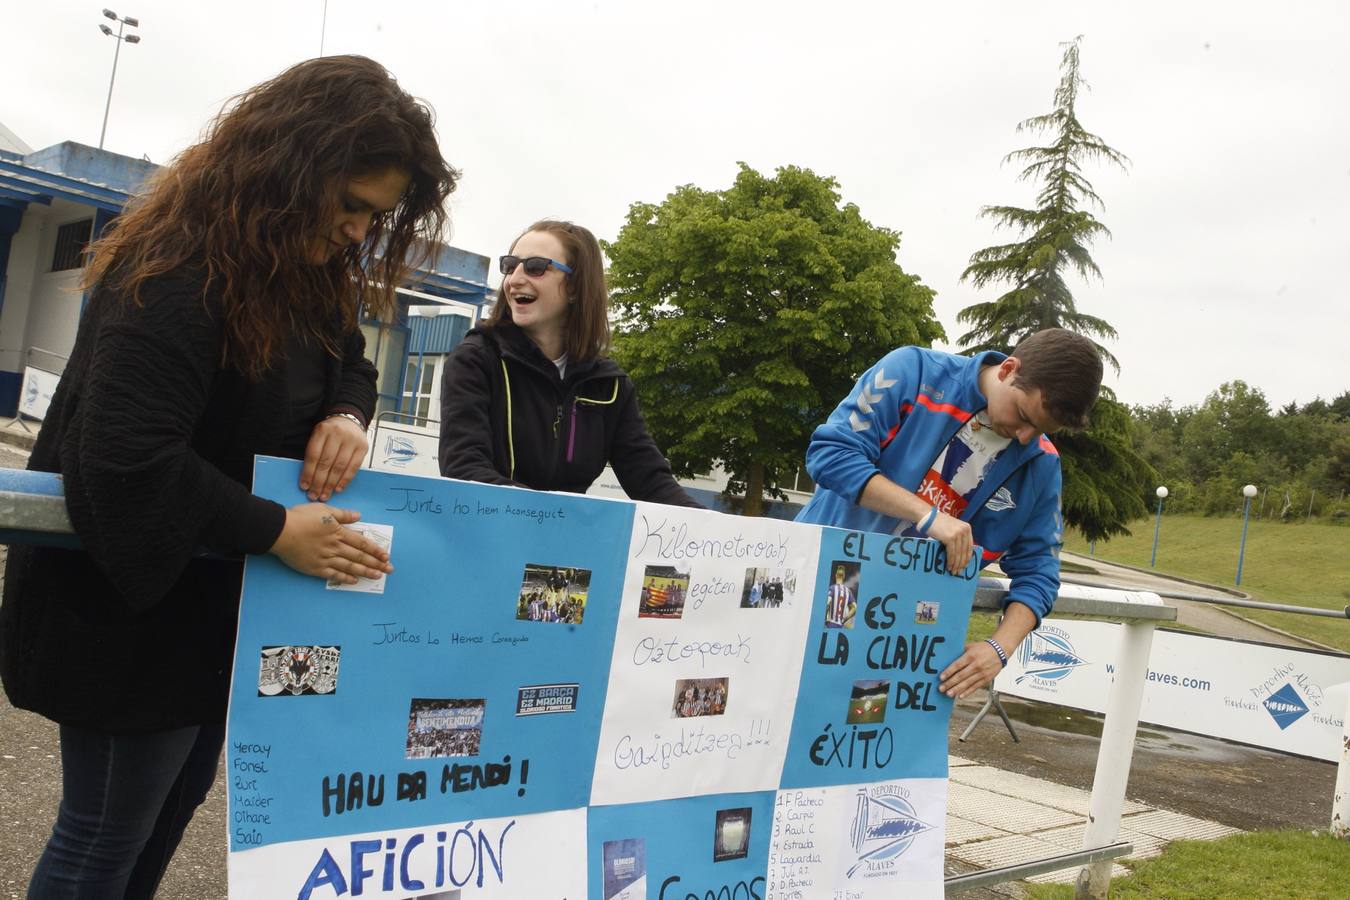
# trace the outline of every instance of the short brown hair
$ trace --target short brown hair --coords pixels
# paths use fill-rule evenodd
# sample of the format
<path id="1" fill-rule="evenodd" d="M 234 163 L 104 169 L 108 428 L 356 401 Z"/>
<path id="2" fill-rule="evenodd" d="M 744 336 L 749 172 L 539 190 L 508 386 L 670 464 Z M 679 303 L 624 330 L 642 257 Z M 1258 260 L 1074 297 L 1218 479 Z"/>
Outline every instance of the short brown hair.
<path id="1" fill-rule="evenodd" d="M 597 239 L 588 229 L 567 221 L 545 219 L 533 223 L 512 242 L 512 249 L 525 234 L 533 232 L 546 232 L 556 236 L 563 246 L 565 262 L 573 271 L 565 276 L 565 289 L 571 304 L 566 324 L 565 347 L 570 363 L 586 362 L 606 354 L 610 343 L 608 316 L 609 297 L 605 279 L 603 259 Z M 492 327 L 504 321 L 512 321 L 504 285 L 499 288 L 495 305 L 486 324 Z"/>
<path id="2" fill-rule="evenodd" d="M 1082 429 L 1088 426 L 1088 414 L 1097 399 L 1103 374 L 1103 364 L 1096 345 L 1085 336 L 1060 328 L 1050 328 L 1030 334 L 1016 346 L 1010 356 L 1018 360 L 1019 366 L 1013 384 L 1024 391 L 1041 390 L 1044 408 L 1061 426 L 1071 429 Z"/>

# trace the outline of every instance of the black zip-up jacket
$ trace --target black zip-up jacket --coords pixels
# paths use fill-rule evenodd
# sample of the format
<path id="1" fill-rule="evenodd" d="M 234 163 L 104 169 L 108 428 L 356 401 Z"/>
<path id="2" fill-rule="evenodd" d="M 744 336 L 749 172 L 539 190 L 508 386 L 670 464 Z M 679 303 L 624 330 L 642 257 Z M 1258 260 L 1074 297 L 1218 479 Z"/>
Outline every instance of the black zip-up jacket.
<path id="1" fill-rule="evenodd" d="M 609 463 L 630 499 L 701 508 L 675 481 L 670 468 L 647 429 L 638 408 L 635 387 L 625 372 L 609 358 L 567 365 L 565 378 L 523 332 L 510 323 L 471 330 L 454 350 L 444 368 L 441 393 L 440 468 L 443 475 L 457 479 L 583 494 Z"/>

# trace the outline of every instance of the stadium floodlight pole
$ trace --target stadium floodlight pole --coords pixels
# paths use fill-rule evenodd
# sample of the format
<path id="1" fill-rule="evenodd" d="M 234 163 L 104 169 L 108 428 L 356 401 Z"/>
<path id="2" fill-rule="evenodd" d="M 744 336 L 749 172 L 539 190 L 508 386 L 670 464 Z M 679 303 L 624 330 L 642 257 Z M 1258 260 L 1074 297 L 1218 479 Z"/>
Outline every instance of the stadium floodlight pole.
<path id="1" fill-rule="evenodd" d="M 1156 560 L 1159 537 L 1160 524 L 1164 501 L 1170 492 L 1166 486 L 1159 486 L 1155 492 L 1158 499 L 1157 510 L 1150 568 L 1156 567 Z"/>
<path id="2" fill-rule="evenodd" d="M 116 46 L 105 111 L 98 147 L 103 148 L 118 60 L 120 55 L 120 46 L 123 41 L 134 44 L 139 43 L 141 39 L 137 34 L 124 34 L 124 28 L 128 26 L 135 28 L 139 28 L 139 19 L 132 17 L 120 17 L 112 10 L 106 8 L 101 11 L 104 17 L 118 23 L 119 27 L 115 34 L 108 25 L 100 23 L 99 28 L 106 35 L 116 38 Z"/>
<path id="3" fill-rule="evenodd" d="M 1249 512 L 1252 498 L 1259 492 L 1255 485 L 1249 484 L 1242 488 L 1244 499 L 1244 519 L 1235 582 L 1235 586 L 1240 586 L 1242 574 L 1243 561 L 1247 532 Z"/>
<path id="4" fill-rule="evenodd" d="M 326 32 L 326 21 L 328 4 L 327 0 L 324 0 L 321 22 L 321 31 L 320 44 L 318 56 L 323 58 Z"/>

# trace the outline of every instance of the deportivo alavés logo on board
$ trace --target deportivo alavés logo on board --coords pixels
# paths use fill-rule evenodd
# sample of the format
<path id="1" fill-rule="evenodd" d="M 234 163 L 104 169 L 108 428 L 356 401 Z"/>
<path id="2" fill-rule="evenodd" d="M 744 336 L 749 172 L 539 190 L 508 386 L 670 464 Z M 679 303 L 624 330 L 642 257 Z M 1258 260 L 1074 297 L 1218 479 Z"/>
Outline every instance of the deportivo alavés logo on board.
<path id="1" fill-rule="evenodd" d="M 1019 684 L 1028 678 L 1040 686 L 1048 686 L 1068 676 L 1075 669 L 1090 663 L 1077 653 L 1068 634 L 1065 630 L 1043 623 L 1040 628 L 1032 632 L 1018 649 L 1017 658 L 1025 673 L 1015 680 Z"/>
<path id="2" fill-rule="evenodd" d="M 415 446 L 410 439 L 394 435 L 388 435 L 385 444 L 384 464 L 402 468 L 415 460 L 419 455 Z"/>
<path id="3" fill-rule="evenodd" d="M 1289 682 L 1263 700 L 1263 705 L 1272 717 L 1281 730 L 1286 729 L 1300 718 L 1309 712 L 1308 707 L 1298 693 Z"/>
<path id="4" fill-rule="evenodd" d="M 845 873 L 851 879 L 857 874 L 864 878 L 886 875 L 894 871 L 898 857 L 908 850 L 916 836 L 932 829 L 932 825 L 920 819 L 908 799 L 909 791 L 897 785 L 875 785 L 857 790 L 857 806 L 850 830 L 850 841 L 858 859 Z"/>
<path id="5" fill-rule="evenodd" d="M 1324 691 L 1311 673 L 1303 669 L 1293 660 L 1275 665 L 1263 680 L 1249 689 L 1250 698 L 1225 698 L 1225 705 L 1255 710 L 1255 703 L 1259 702 L 1282 732 L 1308 714 L 1320 725 L 1343 726 L 1340 720 L 1328 715 L 1324 707 Z"/>

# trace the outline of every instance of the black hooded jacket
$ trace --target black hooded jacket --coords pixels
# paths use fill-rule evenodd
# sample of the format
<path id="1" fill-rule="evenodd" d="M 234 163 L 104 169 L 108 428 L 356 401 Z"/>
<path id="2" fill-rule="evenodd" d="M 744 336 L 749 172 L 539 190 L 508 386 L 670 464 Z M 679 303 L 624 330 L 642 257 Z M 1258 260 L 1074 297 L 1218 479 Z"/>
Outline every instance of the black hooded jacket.
<path id="1" fill-rule="evenodd" d="M 504 323 L 493 327 L 472 329 L 446 362 L 441 389 L 440 471 L 449 478 L 583 494 L 609 463 L 630 499 L 699 508 L 676 482 L 669 465 L 649 433 L 639 411 L 634 384 L 618 365 L 608 358 L 566 366 L 566 377 L 560 377 L 556 365 L 514 324 Z"/>

